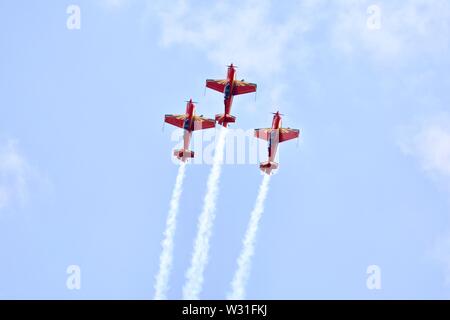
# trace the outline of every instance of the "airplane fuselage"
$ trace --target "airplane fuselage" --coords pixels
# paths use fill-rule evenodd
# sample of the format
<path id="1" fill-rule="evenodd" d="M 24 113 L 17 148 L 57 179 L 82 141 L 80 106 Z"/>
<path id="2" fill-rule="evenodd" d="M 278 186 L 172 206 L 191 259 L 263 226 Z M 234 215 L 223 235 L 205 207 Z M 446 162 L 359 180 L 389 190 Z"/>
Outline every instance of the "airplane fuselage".
<path id="1" fill-rule="evenodd" d="M 235 69 L 233 65 L 232 65 L 228 67 L 227 78 L 227 84 L 225 85 L 224 94 L 224 103 L 225 111 L 224 113 L 226 116 L 231 114 L 231 110 L 233 99 L 234 82 L 235 78 Z"/>
<path id="2" fill-rule="evenodd" d="M 189 147 L 193 129 L 194 123 L 193 119 L 195 111 L 195 106 L 191 99 L 190 101 L 187 102 L 186 109 L 186 117 L 184 121 L 184 127 L 183 125 L 184 133 L 184 150 L 189 150 Z"/>
<path id="3" fill-rule="evenodd" d="M 274 116 L 272 124 L 272 129 L 273 129 L 270 133 L 270 135 L 268 141 L 268 152 L 269 162 L 274 162 L 279 142 L 279 134 L 281 126 L 282 120 L 281 122 L 281 117 L 278 112 L 274 115 Z"/>

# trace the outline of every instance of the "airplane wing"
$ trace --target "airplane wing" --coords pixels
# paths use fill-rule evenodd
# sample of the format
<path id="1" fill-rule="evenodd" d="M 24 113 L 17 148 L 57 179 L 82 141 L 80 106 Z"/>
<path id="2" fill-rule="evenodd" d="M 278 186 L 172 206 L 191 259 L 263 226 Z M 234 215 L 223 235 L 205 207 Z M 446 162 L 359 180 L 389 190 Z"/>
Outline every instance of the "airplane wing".
<path id="1" fill-rule="evenodd" d="M 217 91 L 223 93 L 227 82 L 227 80 L 219 80 L 207 79 L 206 82 L 206 87 Z"/>
<path id="2" fill-rule="evenodd" d="M 272 128 L 264 128 L 260 129 L 255 129 L 255 137 L 265 140 L 269 140 L 270 134 L 272 132 Z"/>
<path id="3" fill-rule="evenodd" d="M 282 128 L 280 130 L 280 134 L 279 141 L 280 143 L 286 141 L 300 137 L 299 136 L 300 132 L 298 129 Z"/>
<path id="4" fill-rule="evenodd" d="M 194 119 L 194 131 L 197 130 L 201 130 L 205 129 L 214 128 L 215 126 L 215 120 L 211 119 L 209 119 L 199 116 L 194 116 L 193 121 Z"/>
<path id="5" fill-rule="evenodd" d="M 184 126 L 184 121 L 186 117 L 186 115 L 176 115 L 166 114 L 165 117 L 165 122 L 178 127 L 183 128 Z"/>
<path id="6" fill-rule="evenodd" d="M 243 81 L 235 80 L 234 82 L 234 86 L 233 95 L 247 94 L 248 93 L 256 92 L 257 86 L 256 84 L 252 83 L 248 83 Z"/>

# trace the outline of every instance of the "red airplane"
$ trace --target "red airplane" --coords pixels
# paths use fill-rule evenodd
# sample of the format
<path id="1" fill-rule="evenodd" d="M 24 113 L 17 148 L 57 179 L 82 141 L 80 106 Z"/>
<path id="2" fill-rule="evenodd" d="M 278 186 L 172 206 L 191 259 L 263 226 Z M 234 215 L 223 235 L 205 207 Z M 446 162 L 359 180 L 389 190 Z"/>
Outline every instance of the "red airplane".
<path id="1" fill-rule="evenodd" d="M 189 146 L 191 137 L 193 131 L 197 130 L 201 130 L 215 127 L 215 120 L 211 119 L 204 118 L 203 116 L 195 116 L 195 105 L 191 98 L 187 103 L 186 108 L 186 113 L 179 115 L 173 115 L 169 114 L 165 115 L 165 122 L 184 129 L 184 145 L 183 149 L 178 150 L 174 150 L 174 155 L 181 161 L 185 162 L 187 158 L 194 158 L 194 152 L 189 150 Z"/>
<path id="2" fill-rule="evenodd" d="M 224 99 L 225 113 L 216 115 L 215 118 L 218 123 L 226 128 L 228 123 L 235 123 L 236 118 L 230 114 L 233 98 L 236 95 L 244 94 L 249 93 L 256 92 L 257 86 L 256 84 L 244 82 L 244 80 L 235 80 L 236 67 L 232 64 L 228 66 L 227 79 L 223 80 L 218 80 L 206 79 L 206 87 L 220 92 L 224 94 Z"/>
<path id="3" fill-rule="evenodd" d="M 255 137 L 268 141 L 268 161 L 260 163 L 260 169 L 267 174 L 270 175 L 272 170 L 278 169 L 278 163 L 274 162 L 278 146 L 279 143 L 287 141 L 293 139 L 298 138 L 300 133 L 298 129 L 282 128 L 281 114 L 277 111 L 274 115 L 272 124 L 272 128 L 255 129 Z"/>

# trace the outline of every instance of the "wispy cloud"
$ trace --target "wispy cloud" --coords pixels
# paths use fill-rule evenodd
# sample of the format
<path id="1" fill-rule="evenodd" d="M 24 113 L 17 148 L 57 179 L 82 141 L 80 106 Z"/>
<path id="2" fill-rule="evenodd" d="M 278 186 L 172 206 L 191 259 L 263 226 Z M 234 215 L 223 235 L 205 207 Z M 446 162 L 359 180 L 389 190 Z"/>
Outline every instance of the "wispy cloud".
<path id="1" fill-rule="evenodd" d="M 300 10 L 286 15 L 281 20 L 272 20 L 271 15 L 274 5 L 270 0 L 230 1 L 220 1 L 212 2 L 202 6 L 194 5 L 193 1 L 179 0 L 175 3 L 161 3 L 157 5 L 152 4 L 152 12 L 161 20 L 161 41 L 164 46 L 177 45 L 189 45 L 203 51 L 210 60 L 218 65 L 224 66 L 232 61 L 241 65 L 248 71 L 267 75 L 280 70 L 286 66 L 288 57 L 295 58 L 290 54 L 293 50 L 292 43 L 301 43 L 301 35 L 308 30 L 309 20 L 306 15 L 306 11 L 310 5 L 304 4 L 300 6 L 305 9 L 305 14 Z M 295 59 L 300 59 L 302 54 L 306 54 L 300 45 L 296 45 Z"/>
<path id="2" fill-rule="evenodd" d="M 170 3 L 163 1 L 151 1 L 148 6 L 150 15 L 159 19 L 161 27 L 161 42 L 164 46 L 179 45 L 188 45 L 203 51 L 211 62 L 223 65 L 232 61 L 242 64 L 248 71 L 269 75 L 291 66 L 306 64 L 316 55 L 326 48 L 335 49 L 339 53 L 352 56 L 368 56 L 380 61 L 405 60 L 410 57 L 419 57 L 425 54 L 440 54 L 448 51 L 450 43 L 448 36 L 450 29 L 450 2 L 443 0 L 377 1 L 376 5 L 381 9 L 381 29 L 374 30 L 367 27 L 368 9 L 375 2 L 367 0 L 340 0 L 331 2 L 306 0 L 286 3 L 268 0 L 228 1 L 219 1 L 198 6 L 194 1 L 180 0 Z M 315 37 L 308 37 L 314 33 Z"/>
<path id="3" fill-rule="evenodd" d="M 450 40 L 448 36 L 450 29 L 450 3 L 446 0 L 421 0 L 399 1 L 377 1 L 376 4 L 381 11 L 379 30 L 374 30 L 367 27 L 367 8 L 375 2 L 364 0 L 342 0 L 337 3 L 336 18 L 332 28 L 332 45 L 341 52 L 351 56 L 360 55 L 366 55 L 379 61 L 406 60 L 412 57 L 421 57 L 425 54 L 437 55 L 448 51 Z"/>
<path id="4" fill-rule="evenodd" d="M 450 113 L 441 113 L 433 117 L 423 120 L 416 124 L 404 127 L 400 131 L 399 145 L 403 153 L 418 160 L 421 168 L 425 173 L 435 181 L 444 184 L 446 188 L 450 187 Z M 433 251 L 433 255 L 444 267 L 444 275 L 446 280 L 446 284 L 450 286 L 450 233 L 441 235 L 437 238 Z"/>
<path id="5" fill-rule="evenodd" d="M 34 175 L 33 170 L 23 155 L 18 150 L 18 142 L 15 140 L 10 140 L 0 144 L 0 211 L 14 202 L 21 204 L 25 203 L 28 193 L 28 187 L 30 178 Z"/>
<path id="6" fill-rule="evenodd" d="M 419 161 L 423 170 L 435 176 L 442 176 L 446 178 L 450 178 L 450 114 L 443 113 L 439 115 L 422 121 L 422 123 L 414 126 L 411 126 L 402 131 L 402 136 L 399 140 L 399 144 L 403 152 L 408 155 L 416 157 Z"/>

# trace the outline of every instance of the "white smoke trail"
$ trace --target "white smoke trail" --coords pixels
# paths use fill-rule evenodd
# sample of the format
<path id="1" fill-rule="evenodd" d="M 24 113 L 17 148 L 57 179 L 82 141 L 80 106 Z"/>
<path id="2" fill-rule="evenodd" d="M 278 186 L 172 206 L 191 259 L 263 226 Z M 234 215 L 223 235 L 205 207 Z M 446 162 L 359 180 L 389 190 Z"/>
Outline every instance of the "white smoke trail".
<path id="1" fill-rule="evenodd" d="M 209 175 L 207 183 L 207 190 L 204 199 L 203 208 L 198 220 L 198 229 L 191 260 L 191 264 L 186 274 L 186 282 L 183 288 L 183 299 L 188 300 L 197 300 L 201 291 L 203 282 L 203 275 L 205 267 L 208 261 L 209 242 L 215 217 L 216 202 L 223 158 L 227 129 L 223 127 L 219 133 L 218 141 L 215 147 L 215 151 L 212 168 Z"/>
<path id="2" fill-rule="evenodd" d="M 237 260 L 237 269 L 231 282 L 232 292 L 228 295 L 228 299 L 233 300 L 242 300 L 245 296 L 245 286 L 250 273 L 251 259 L 254 253 L 255 247 L 256 236 L 260 219 L 264 210 L 264 204 L 268 192 L 270 179 L 270 175 L 264 175 L 263 179 L 261 183 L 255 205 L 250 217 L 250 219 L 243 242 L 243 247 L 239 257 Z"/>
<path id="3" fill-rule="evenodd" d="M 176 229 L 177 217 L 179 206 L 180 197 L 182 192 L 183 180 L 184 180 L 186 164 L 182 162 L 179 167 L 177 176 L 170 203 L 170 207 L 166 222 L 166 228 L 164 234 L 164 239 L 161 244 L 162 246 L 162 251 L 160 257 L 160 262 L 159 271 L 156 277 L 155 290 L 154 300 L 163 300 L 167 298 L 168 284 L 169 276 L 172 266 L 173 259 L 174 237 Z"/>

